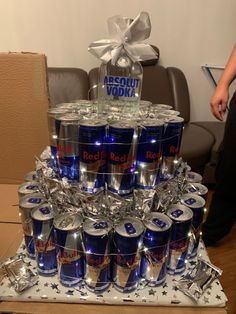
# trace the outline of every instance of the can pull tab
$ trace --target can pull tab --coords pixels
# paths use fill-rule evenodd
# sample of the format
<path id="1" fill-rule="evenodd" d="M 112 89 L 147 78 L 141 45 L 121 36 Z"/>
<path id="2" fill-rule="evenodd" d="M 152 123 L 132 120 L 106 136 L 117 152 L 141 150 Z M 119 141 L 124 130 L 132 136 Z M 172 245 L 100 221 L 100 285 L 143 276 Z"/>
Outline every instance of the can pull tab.
<path id="1" fill-rule="evenodd" d="M 191 206 L 192 205 L 197 202 L 196 201 L 194 198 L 190 198 L 185 201 L 186 204 Z"/>
<path id="2" fill-rule="evenodd" d="M 39 209 L 42 214 L 44 215 L 48 215 L 50 213 L 50 209 L 47 207 L 42 207 Z"/>
<path id="3" fill-rule="evenodd" d="M 99 221 L 101 222 L 97 222 L 93 224 L 93 227 L 96 229 L 103 229 L 108 228 L 108 226 L 107 222 L 103 221 Z"/>
<path id="4" fill-rule="evenodd" d="M 134 227 L 131 223 L 125 223 L 125 225 L 124 223 L 125 229 L 127 233 L 128 234 L 132 234 L 136 233 L 136 229 Z"/>
<path id="5" fill-rule="evenodd" d="M 29 203 L 36 204 L 40 204 L 42 199 L 40 198 L 29 198 L 28 201 Z"/>
<path id="6" fill-rule="evenodd" d="M 162 229 L 166 226 L 166 223 L 163 221 L 157 218 L 155 218 L 152 220 L 153 224 L 154 224 Z"/>
<path id="7" fill-rule="evenodd" d="M 183 211 L 179 209 L 174 210 L 171 214 L 174 218 L 176 218 L 180 217 L 183 213 Z"/>

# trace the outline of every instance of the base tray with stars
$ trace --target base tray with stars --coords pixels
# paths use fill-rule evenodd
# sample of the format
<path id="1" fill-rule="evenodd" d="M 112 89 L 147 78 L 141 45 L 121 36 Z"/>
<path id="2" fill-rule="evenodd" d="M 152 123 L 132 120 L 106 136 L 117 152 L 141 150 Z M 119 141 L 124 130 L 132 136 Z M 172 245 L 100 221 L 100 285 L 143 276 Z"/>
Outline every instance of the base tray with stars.
<path id="1" fill-rule="evenodd" d="M 13 301 L 65 302 L 68 303 L 81 303 L 122 304 L 139 305 L 166 306 L 213 307 L 225 307 L 227 300 L 227 298 L 223 291 L 222 287 L 219 281 L 215 280 L 210 287 L 206 290 L 197 303 L 190 298 L 179 291 L 175 284 L 181 277 L 180 275 L 176 276 L 167 275 L 165 283 L 158 287 L 150 287 L 146 286 L 141 283 L 137 289 L 134 292 L 127 294 L 119 292 L 114 288 L 112 284 L 109 286 L 108 290 L 99 295 L 92 292 L 88 291 L 84 284 L 69 288 L 60 284 L 57 275 L 50 277 L 39 276 L 39 280 L 36 285 L 30 288 L 21 294 L 17 294 L 6 277 L 0 284 L 0 300 Z M 200 242 L 198 254 L 204 259 L 209 260 L 204 244 Z M 33 260 L 26 257 L 25 260 L 33 271 L 36 271 L 36 262 Z M 196 260 L 192 260 L 187 263 L 187 267 L 184 274 L 192 267 L 196 264 Z M 22 244 L 17 253 L 25 253 Z"/>

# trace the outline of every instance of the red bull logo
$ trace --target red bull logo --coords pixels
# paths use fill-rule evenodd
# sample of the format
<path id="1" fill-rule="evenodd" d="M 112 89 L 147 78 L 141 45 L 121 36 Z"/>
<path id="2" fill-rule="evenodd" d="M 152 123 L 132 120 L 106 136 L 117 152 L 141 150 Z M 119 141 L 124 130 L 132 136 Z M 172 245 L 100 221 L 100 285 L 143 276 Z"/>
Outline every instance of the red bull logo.
<path id="1" fill-rule="evenodd" d="M 71 263 L 80 259 L 80 255 L 78 251 L 76 250 L 63 250 L 65 251 L 61 251 L 58 256 L 58 259 L 61 264 L 67 264 Z"/>
<path id="2" fill-rule="evenodd" d="M 41 253 L 51 251 L 55 249 L 55 244 L 52 240 L 52 239 L 47 240 L 49 241 L 43 241 L 39 239 L 35 239 L 35 246 L 38 253 Z"/>
<path id="3" fill-rule="evenodd" d="M 167 254 L 167 250 L 166 249 L 161 252 L 156 251 L 158 250 L 149 250 L 147 253 L 147 257 L 150 257 L 153 262 L 163 262 L 166 258 Z"/>
<path id="4" fill-rule="evenodd" d="M 110 261 L 110 259 L 108 255 L 106 255 L 96 256 L 96 257 L 92 254 L 88 254 L 86 257 L 86 261 L 89 266 L 92 266 L 96 268 L 99 267 L 106 265 L 108 265 Z"/>
<path id="5" fill-rule="evenodd" d="M 179 148 L 172 145 L 171 147 L 170 145 L 169 152 L 174 154 L 178 154 L 179 150 Z"/>
<path id="6" fill-rule="evenodd" d="M 155 153 L 151 151 L 147 151 L 146 154 L 145 158 L 148 159 L 152 160 L 156 160 L 160 158 L 161 154 L 160 156 L 160 153 Z"/>
<path id="7" fill-rule="evenodd" d="M 58 153 L 59 157 L 64 157 L 64 155 L 72 155 L 73 153 L 73 149 L 72 145 L 61 145 L 59 144 L 57 148 L 58 148 Z"/>
<path id="8" fill-rule="evenodd" d="M 84 161 L 97 161 L 103 159 L 105 159 L 106 156 L 104 151 L 98 151 L 97 153 L 93 154 L 86 151 L 83 151 L 82 157 Z"/>
<path id="9" fill-rule="evenodd" d="M 140 256 L 136 254 L 136 255 L 127 256 L 121 255 L 117 255 L 116 257 L 116 261 L 117 265 L 122 266 L 120 267 L 131 268 L 135 267 L 139 264 L 140 258 Z"/>

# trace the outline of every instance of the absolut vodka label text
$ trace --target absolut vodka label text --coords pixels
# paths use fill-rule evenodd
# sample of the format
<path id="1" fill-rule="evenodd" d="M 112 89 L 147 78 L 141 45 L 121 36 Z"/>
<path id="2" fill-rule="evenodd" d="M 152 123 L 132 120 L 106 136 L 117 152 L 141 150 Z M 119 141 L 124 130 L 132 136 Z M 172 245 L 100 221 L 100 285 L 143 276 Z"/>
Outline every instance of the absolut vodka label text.
<path id="1" fill-rule="evenodd" d="M 107 96 L 112 98 L 114 97 L 127 98 L 131 100 L 136 100 L 138 96 L 138 91 L 140 83 L 140 79 L 139 78 L 131 77 L 113 76 L 109 75 L 104 77 L 104 84 Z"/>

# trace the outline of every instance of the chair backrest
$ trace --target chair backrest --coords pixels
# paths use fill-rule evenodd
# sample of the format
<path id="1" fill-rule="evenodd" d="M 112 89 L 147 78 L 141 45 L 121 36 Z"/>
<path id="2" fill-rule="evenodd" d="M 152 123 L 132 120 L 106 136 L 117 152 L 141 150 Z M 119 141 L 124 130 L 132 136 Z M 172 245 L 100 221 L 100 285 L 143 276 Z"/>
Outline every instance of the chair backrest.
<path id="1" fill-rule="evenodd" d="M 35 168 L 35 155 L 39 156 L 48 143 L 47 111 L 48 105 L 48 93 L 46 71 L 46 60 L 45 55 L 25 53 L 0 53 L 0 121 L 1 147 L 0 158 L 0 183 L 17 183 L 22 182 L 25 174 Z"/>
<path id="2" fill-rule="evenodd" d="M 76 68 L 52 68 L 48 67 L 48 81 L 50 100 L 50 105 L 52 106 L 59 103 L 70 102 L 77 99 L 88 99 L 88 91 L 89 89 L 88 76 L 87 72 L 82 69 Z"/>
<path id="3" fill-rule="evenodd" d="M 179 69 L 174 67 L 170 67 L 166 68 L 160 65 L 156 64 L 143 66 L 143 75 L 142 98 L 144 100 L 148 100 L 155 104 L 159 103 L 172 105 L 175 110 L 180 111 L 180 115 L 184 118 L 185 122 L 189 122 L 190 118 L 190 103 L 189 92 L 187 82 L 184 73 Z M 99 68 L 92 68 L 89 73 L 89 80 L 90 88 L 95 87 L 91 93 L 91 99 L 97 98 L 97 91 L 96 87 L 98 83 L 99 75 Z"/>

